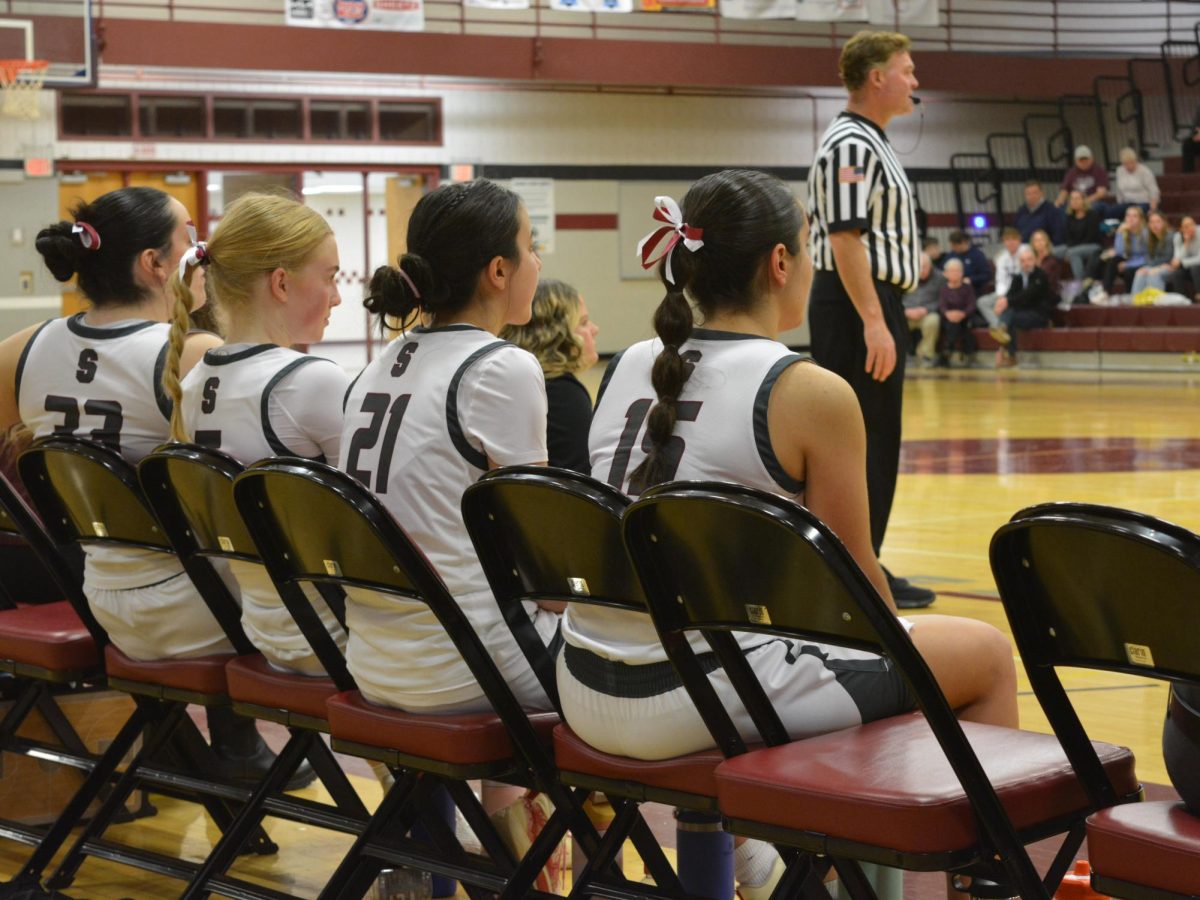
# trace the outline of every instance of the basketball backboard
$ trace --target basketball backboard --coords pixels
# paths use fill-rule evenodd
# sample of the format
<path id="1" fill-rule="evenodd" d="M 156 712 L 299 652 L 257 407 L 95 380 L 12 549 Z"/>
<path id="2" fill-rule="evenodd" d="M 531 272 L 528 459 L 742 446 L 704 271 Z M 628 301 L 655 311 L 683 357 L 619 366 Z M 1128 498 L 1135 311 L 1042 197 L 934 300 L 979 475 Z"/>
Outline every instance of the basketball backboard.
<path id="1" fill-rule="evenodd" d="M 92 0 L 0 0 L 0 59 L 45 59 L 49 64 L 45 86 L 57 88 L 83 87 L 95 84 L 95 60 L 92 12 Z"/>

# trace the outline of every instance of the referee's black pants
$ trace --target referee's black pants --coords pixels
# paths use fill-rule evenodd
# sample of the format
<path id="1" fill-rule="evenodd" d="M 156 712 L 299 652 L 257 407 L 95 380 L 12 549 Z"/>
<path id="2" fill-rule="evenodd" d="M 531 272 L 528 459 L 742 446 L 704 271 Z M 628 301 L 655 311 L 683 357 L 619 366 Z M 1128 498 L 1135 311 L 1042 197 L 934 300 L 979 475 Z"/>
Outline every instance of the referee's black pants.
<path id="1" fill-rule="evenodd" d="M 881 550 L 895 493 L 899 463 L 904 373 L 909 335 L 899 287 L 877 281 L 875 285 L 885 319 L 896 344 L 896 366 L 886 381 L 876 381 L 865 369 L 867 352 L 863 334 L 863 322 L 836 272 L 817 271 L 814 275 L 808 311 L 813 357 L 819 364 L 843 377 L 858 396 L 865 424 L 867 449 L 866 460 L 872 543 L 877 557 Z"/>

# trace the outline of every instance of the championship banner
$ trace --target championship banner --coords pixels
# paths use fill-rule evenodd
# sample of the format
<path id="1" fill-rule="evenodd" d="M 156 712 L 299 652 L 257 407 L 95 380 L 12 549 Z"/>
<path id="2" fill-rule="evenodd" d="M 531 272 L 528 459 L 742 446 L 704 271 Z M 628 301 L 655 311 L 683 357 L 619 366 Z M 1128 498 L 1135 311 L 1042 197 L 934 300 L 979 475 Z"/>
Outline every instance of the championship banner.
<path id="1" fill-rule="evenodd" d="M 866 0 L 868 19 L 874 25 L 897 27 L 908 25 L 912 26 L 935 27 L 939 26 L 938 0 Z"/>
<path id="2" fill-rule="evenodd" d="M 865 0 L 798 0 L 795 10 L 795 19 L 803 21 L 831 22 L 836 21 L 867 21 L 867 12 Z"/>
<path id="3" fill-rule="evenodd" d="M 469 7 L 499 10 L 523 10 L 531 8 L 529 0 L 463 0 L 464 6 Z"/>
<path id="4" fill-rule="evenodd" d="M 285 0 L 286 24 L 295 26 L 371 30 L 424 31 L 424 13 L 423 0 Z"/>
<path id="5" fill-rule="evenodd" d="M 719 0 L 719 12 L 722 17 L 733 19 L 792 19 L 796 18 L 797 0 Z"/>
<path id="6" fill-rule="evenodd" d="M 633 0 L 550 0 L 550 9 L 557 11 L 565 11 L 595 13 L 629 13 L 633 11 Z"/>

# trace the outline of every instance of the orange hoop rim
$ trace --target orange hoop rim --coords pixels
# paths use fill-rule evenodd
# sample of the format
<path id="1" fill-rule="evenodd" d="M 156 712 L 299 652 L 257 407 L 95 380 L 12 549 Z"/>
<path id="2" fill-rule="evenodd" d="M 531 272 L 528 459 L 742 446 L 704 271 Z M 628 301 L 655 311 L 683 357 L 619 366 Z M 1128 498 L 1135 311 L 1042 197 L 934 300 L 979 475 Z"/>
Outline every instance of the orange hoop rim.
<path id="1" fill-rule="evenodd" d="M 49 66 L 49 61 L 45 60 L 11 59 L 0 59 L 0 81 L 6 84 L 15 82 L 22 73 L 31 73 L 37 76 L 44 75 Z"/>

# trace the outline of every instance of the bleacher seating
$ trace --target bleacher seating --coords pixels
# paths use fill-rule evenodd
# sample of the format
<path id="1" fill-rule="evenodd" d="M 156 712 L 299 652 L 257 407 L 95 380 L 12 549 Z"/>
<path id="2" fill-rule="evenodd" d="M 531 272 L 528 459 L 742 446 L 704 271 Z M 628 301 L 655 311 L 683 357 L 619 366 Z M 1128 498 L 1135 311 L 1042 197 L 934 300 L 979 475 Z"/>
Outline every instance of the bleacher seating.
<path id="1" fill-rule="evenodd" d="M 1147 352 L 1191 353 L 1200 352 L 1200 304 L 1176 307 L 1122 306 L 1118 307 L 1076 306 L 1065 312 L 1056 313 L 1052 327 L 1022 332 L 1020 339 L 1020 351 Z M 980 350 L 994 350 L 999 346 L 986 329 L 975 329 Z"/>

